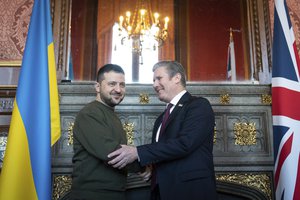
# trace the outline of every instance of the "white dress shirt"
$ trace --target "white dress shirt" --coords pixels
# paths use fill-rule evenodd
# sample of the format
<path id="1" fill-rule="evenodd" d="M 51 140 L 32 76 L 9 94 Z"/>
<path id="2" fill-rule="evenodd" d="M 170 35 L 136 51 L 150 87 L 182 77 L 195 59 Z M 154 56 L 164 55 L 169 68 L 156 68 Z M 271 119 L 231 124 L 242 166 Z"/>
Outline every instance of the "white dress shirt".
<path id="1" fill-rule="evenodd" d="M 170 110 L 170 115 L 171 113 L 176 105 L 177 105 L 178 101 L 182 98 L 181 97 L 188 91 L 184 90 L 182 91 L 175 96 L 171 101 L 170 103 L 173 104 L 173 105 Z M 157 131 L 156 138 L 155 137 L 156 142 L 158 141 L 160 133 L 161 125 L 160 125 Z M 167 103 L 166 107 L 167 109 L 167 107 L 169 103 Z"/>

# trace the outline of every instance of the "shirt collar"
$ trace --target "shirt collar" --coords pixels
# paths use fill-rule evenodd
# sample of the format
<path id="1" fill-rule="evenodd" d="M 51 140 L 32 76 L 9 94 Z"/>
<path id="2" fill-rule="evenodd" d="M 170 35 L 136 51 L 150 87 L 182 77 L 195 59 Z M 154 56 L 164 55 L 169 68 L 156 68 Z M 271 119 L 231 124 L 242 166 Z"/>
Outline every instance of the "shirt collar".
<path id="1" fill-rule="evenodd" d="M 184 90 L 182 91 L 175 96 L 171 101 L 170 103 L 174 104 L 172 105 L 177 105 L 177 104 L 181 98 L 181 97 L 188 91 Z"/>

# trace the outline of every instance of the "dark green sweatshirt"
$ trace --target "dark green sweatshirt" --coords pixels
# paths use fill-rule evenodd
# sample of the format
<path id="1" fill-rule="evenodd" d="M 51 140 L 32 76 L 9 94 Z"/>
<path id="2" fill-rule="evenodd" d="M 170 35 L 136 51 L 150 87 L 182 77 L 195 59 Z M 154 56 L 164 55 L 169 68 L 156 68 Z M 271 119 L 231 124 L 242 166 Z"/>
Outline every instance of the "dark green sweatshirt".
<path id="1" fill-rule="evenodd" d="M 74 142 L 73 146 L 74 150 L 73 162 L 72 187 L 71 191 L 75 191 L 77 194 L 86 192 L 90 194 L 95 192 L 95 195 L 104 191 L 125 191 L 127 174 L 126 170 L 121 170 L 115 169 L 107 164 L 108 159 L 107 155 L 115 149 L 119 148 L 120 144 L 127 144 L 127 138 L 122 125 L 117 115 L 115 114 L 114 109 L 107 106 L 97 101 L 93 101 L 85 106 L 78 114 L 75 121 L 73 132 Z"/>

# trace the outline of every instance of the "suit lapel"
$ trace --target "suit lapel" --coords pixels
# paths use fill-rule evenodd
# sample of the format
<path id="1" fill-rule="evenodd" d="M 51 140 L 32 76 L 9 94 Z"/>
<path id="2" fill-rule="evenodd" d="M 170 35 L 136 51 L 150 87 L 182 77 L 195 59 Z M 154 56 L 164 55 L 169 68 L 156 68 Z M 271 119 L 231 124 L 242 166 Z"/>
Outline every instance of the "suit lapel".
<path id="1" fill-rule="evenodd" d="M 170 115 L 166 123 L 165 130 L 167 130 L 167 127 L 172 120 L 173 120 L 175 116 L 177 116 L 180 111 L 184 106 L 187 102 L 188 103 L 192 96 L 191 95 L 189 92 L 186 92 L 180 99 L 170 114 Z M 162 117 L 162 116 L 163 115 L 159 116 Z"/>

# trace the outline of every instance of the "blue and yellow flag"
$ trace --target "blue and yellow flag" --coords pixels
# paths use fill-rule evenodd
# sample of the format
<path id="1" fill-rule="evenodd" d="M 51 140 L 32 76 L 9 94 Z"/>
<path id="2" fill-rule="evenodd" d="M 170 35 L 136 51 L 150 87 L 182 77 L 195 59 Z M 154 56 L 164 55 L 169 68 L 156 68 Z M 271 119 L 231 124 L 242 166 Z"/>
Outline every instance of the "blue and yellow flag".
<path id="1" fill-rule="evenodd" d="M 0 200 L 51 200 L 51 146 L 60 138 L 60 121 L 56 72 L 53 43 L 49 0 L 35 0 L 34 3 L 29 28 L 16 95 L 9 132 L 7 146 L 0 178 Z"/>

